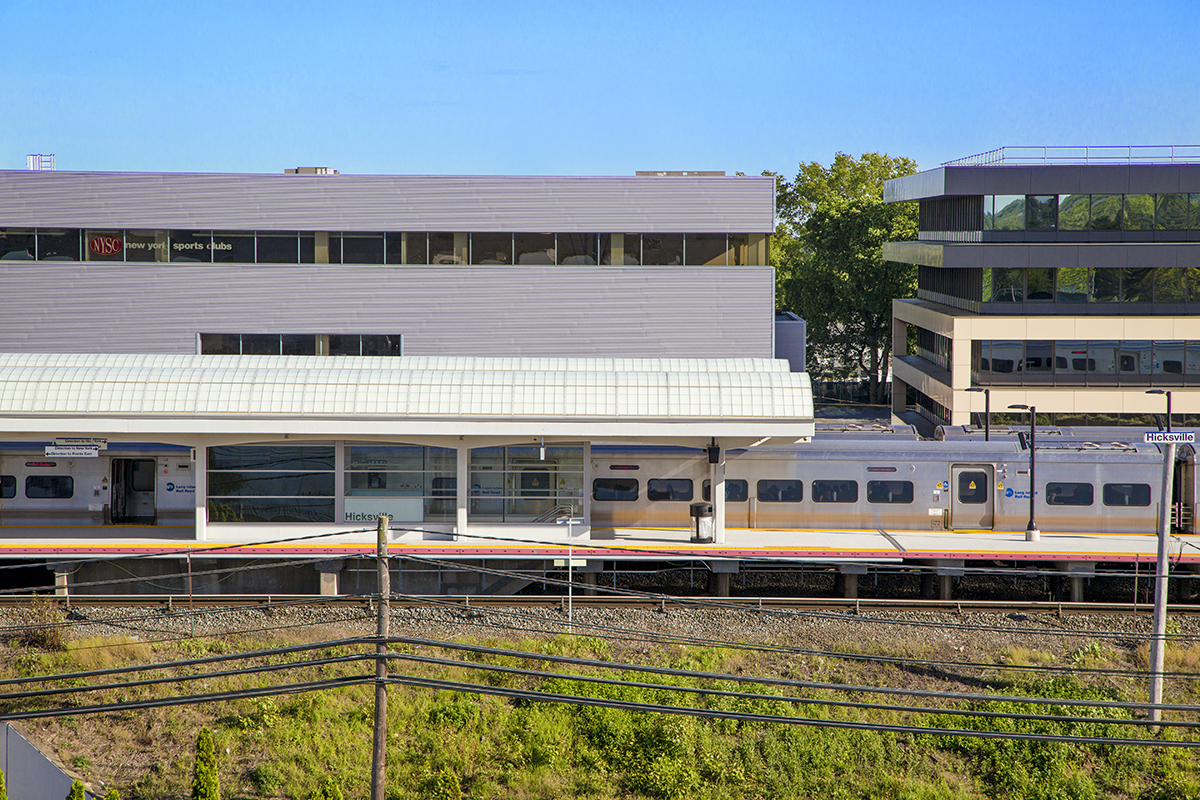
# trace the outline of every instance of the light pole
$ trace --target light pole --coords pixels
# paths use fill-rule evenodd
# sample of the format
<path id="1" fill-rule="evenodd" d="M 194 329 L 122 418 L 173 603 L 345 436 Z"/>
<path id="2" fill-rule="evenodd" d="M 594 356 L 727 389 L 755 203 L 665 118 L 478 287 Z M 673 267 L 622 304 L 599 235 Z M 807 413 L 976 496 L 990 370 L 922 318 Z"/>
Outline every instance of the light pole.
<path id="1" fill-rule="evenodd" d="M 1008 405 L 1008 409 L 1028 410 L 1031 416 L 1030 429 L 1030 467 L 1029 500 L 1029 520 L 1026 532 L 1026 541 L 1040 541 L 1040 534 L 1035 521 L 1035 489 L 1036 485 L 1035 474 L 1035 444 L 1036 410 L 1035 406 L 1020 404 Z"/>
<path id="2" fill-rule="evenodd" d="M 980 392 L 984 393 L 985 399 L 985 418 L 984 416 L 985 441 L 990 441 L 990 388 L 970 387 L 965 390 L 968 392 Z"/>
<path id="3" fill-rule="evenodd" d="M 1166 391 L 1159 389 L 1153 389 L 1145 391 L 1148 394 L 1166 395 L 1166 432 L 1171 433 L 1171 398 L 1172 392 L 1168 390 Z"/>
<path id="4" fill-rule="evenodd" d="M 568 550 L 567 568 L 568 580 L 568 632 L 573 633 L 573 550 L 573 525 L 582 523 L 583 517 L 566 516 L 556 519 L 556 524 L 565 524 L 567 528 Z"/>

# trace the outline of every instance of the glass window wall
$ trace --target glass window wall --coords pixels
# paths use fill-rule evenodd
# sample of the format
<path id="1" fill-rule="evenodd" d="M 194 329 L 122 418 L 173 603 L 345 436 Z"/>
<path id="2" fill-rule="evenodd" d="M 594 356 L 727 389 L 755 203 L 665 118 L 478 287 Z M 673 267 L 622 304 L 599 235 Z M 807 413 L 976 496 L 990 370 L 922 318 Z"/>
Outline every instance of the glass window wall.
<path id="1" fill-rule="evenodd" d="M 991 302 L 1023 302 L 1025 297 L 1024 285 L 1025 277 L 1025 270 L 1010 268 L 996 268 L 991 270 L 992 283 Z"/>
<path id="2" fill-rule="evenodd" d="M 513 235 L 502 233 L 473 233 L 470 237 L 470 243 L 471 265 L 511 265 L 513 261 Z"/>
<path id="3" fill-rule="evenodd" d="M 608 265 L 626 266 L 630 265 L 635 266 L 641 264 L 641 234 L 629 233 L 601 234 L 599 238 L 601 264 Z"/>
<path id="4" fill-rule="evenodd" d="M 45 261 L 81 261 L 81 237 L 82 231 L 78 229 L 55 230 L 39 229 L 37 233 L 37 259 Z"/>
<path id="5" fill-rule="evenodd" d="M 1091 292 L 1091 270 L 1085 267 L 1075 267 L 1057 269 L 1056 280 L 1056 301 L 1062 303 L 1081 303 L 1086 302 Z"/>
<path id="6" fill-rule="evenodd" d="M 1026 271 L 1026 291 L 1025 300 L 1030 301 L 1054 301 L 1054 270 L 1045 268 L 1031 268 Z"/>
<path id="7" fill-rule="evenodd" d="M 380 233 L 354 232 L 346 232 L 341 234 L 341 264 L 384 264 L 384 235 Z"/>
<path id="8" fill-rule="evenodd" d="M 1124 230 L 1155 230 L 1155 208 L 1154 195 L 1148 194 L 1128 194 L 1124 196 L 1123 225 Z"/>
<path id="9" fill-rule="evenodd" d="M 261 522 L 274 523 L 333 522 L 335 505 L 335 455 L 333 446 L 315 445 L 289 446 L 253 445 L 249 446 L 219 446 L 208 449 L 208 512 L 210 522 Z"/>
<path id="10" fill-rule="evenodd" d="M 84 244 L 83 253 L 84 259 L 88 261 L 117 262 L 126 260 L 126 256 L 123 230 L 85 230 L 84 235 Z"/>
<path id="11" fill-rule="evenodd" d="M 1120 230 L 1121 224 L 1122 194 L 1098 194 L 1091 196 L 1089 230 L 1097 231 Z"/>
<path id="12" fill-rule="evenodd" d="M 256 238 L 256 254 L 258 263 L 275 264 L 292 264 L 299 263 L 299 237 L 297 232 L 259 232 Z"/>
<path id="13" fill-rule="evenodd" d="M 729 253 L 728 258 L 728 264 L 732 266 L 765 266 L 769 264 L 769 234 L 756 233 L 758 234 L 731 234 L 728 238 Z"/>
<path id="14" fill-rule="evenodd" d="M 683 248 L 683 234 L 642 234 L 642 265 L 656 265 L 679 266 L 684 263 Z"/>
<path id="15" fill-rule="evenodd" d="M 596 265 L 598 257 L 598 238 L 597 234 L 573 233 L 558 233 L 557 237 L 558 263 L 562 265 L 573 266 Z"/>
<path id="16" fill-rule="evenodd" d="M 727 242 L 724 234 L 685 234 L 685 263 L 690 266 L 727 266 Z"/>
<path id="17" fill-rule="evenodd" d="M 386 263 L 391 264 L 422 265 L 428 264 L 428 236 L 425 232 L 413 233 L 385 233 Z"/>
<path id="18" fill-rule="evenodd" d="M 1188 226 L 1188 194 L 1158 194 L 1155 200 L 1155 229 L 1160 230 L 1185 230 Z"/>
<path id="19" fill-rule="evenodd" d="M 550 233 L 517 233 L 514 237 L 514 244 L 517 264 L 531 266 L 554 265 L 557 259 L 555 235 Z M 572 243 L 568 240 L 563 240 L 570 235 L 559 235 L 559 247 L 572 248 Z M 572 250 L 572 257 L 580 255 Z M 581 241 L 576 244 L 583 245 Z"/>
<path id="20" fill-rule="evenodd" d="M 362 522 L 376 520 L 381 514 L 388 514 L 395 522 L 408 523 L 453 521 L 456 517 L 457 495 L 456 450 L 446 448 L 403 445 L 373 446 L 347 445 L 345 449 L 344 502 L 344 522 Z"/>
<path id="21" fill-rule="evenodd" d="M 213 261 L 217 263 L 256 263 L 255 235 L 251 232 L 225 231 L 213 231 L 211 248 Z"/>
<path id="22" fill-rule="evenodd" d="M 1058 195 L 1026 195 L 1026 204 L 1025 227 L 1029 230 L 1053 230 L 1057 228 L 1058 205 Z"/>
<path id="23" fill-rule="evenodd" d="M 467 233 L 446 233 L 437 232 L 428 234 L 429 253 L 430 263 L 436 265 L 458 265 L 467 264 L 469 260 L 469 237 Z"/>
<path id="24" fill-rule="evenodd" d="M 581 446 L 547 446 L 544 460 L 538 447 L 514 447 L 473 448 L 470 463 L 471 481 L 469 514 L 480 521 L 533 521 L 540 518 L 551 522 L 555 515 L 582 514 L 583 463 Z M 618 480 L 621 485 L 632 484 L 636 493 L 636 481 Z"/>
<path id="25" fill-rule="evenodd" d="M 990 231 L 994 230 L 994 218 L 995 196 L 991 195 L 986 195 L 982 197 L 983 203 L 983 231 Z"/>
<path id="26" fill-rule="evenodd" d="M 1058 226 L 1059 230 L 1078 231 L 1087 230 L 1090 216 L 1090 195 L 1081 194 L 1062 196 L 1058 210 Z"/>
<path id="27" fill-rule="evenodd" d="M 1025 195 L 997 195 L 994 199 L 994 231 L 1019 231 L 1024 229 L 1025 221 Z"/>
<path id="28" fill-rule="evenodd" d="M 0 260 L 13 261 L 35 260 L 37 251 L 35 229 L 6 228 L 0 230 Z"/>

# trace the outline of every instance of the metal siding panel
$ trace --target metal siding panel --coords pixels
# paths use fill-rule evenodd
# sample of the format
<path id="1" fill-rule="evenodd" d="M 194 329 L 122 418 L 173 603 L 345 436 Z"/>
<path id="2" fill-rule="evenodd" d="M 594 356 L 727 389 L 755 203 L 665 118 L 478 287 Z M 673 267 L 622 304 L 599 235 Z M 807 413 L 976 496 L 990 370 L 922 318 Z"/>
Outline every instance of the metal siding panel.
<path id="1" fill-rule="evenodd" d="M 195 353 L 196 333 L 403 333 L 404 355 L 699 357 L 772 357 L 774 270 L 769 267 L 724 268 L 378 267 L 305 266 L 297 267 L 136 266 L 15 262 L 4 266 L 5 290 L 0 299 L 0 352 L 113 353 Z"/>
<path id="2" fill-rule="evenodd" d="M 0 171 L 0 227 L 59 226 L 63 227 L 256 230 L 588 232 L 690 232 L 767 233 L 774 230 L 775 182 L 771 177 L 522 177 L 334 176 Z"/>

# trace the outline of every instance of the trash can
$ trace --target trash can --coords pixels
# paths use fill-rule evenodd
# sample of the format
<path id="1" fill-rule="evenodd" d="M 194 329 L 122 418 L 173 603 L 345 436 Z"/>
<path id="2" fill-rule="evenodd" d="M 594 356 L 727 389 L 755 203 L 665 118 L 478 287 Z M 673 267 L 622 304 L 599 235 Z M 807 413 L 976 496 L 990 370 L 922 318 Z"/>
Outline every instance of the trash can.
<path id="1" fill-rule="evenodd" d="M 690 504 L 690 514 L 694 521 L 694 531 L 691 541 L 698 543 L 713 542 L 713 504 L 705 502 L 695 502 Z"/>

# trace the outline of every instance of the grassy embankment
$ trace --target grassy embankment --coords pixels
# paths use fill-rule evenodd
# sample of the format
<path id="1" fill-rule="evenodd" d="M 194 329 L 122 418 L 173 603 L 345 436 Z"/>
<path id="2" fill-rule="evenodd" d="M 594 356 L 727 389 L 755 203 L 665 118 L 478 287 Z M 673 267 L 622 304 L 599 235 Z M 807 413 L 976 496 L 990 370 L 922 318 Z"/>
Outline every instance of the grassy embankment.
<path id="1" fill-rule="evenodd" d="M 388 798 L 948 798 L 1200 798 L 1200 758 L 1195 750 L 1007 741 L 719 720 L 527 701 L 396 686 L 390 688 Z M 224 797 L 307 798 L 327 776 L 340 783 L 347 799 L 366 797 L 370 767 L 373 688 L 364 685 L 308 694 L 40 720 L 19 726 L 97 790 L 118 786 L 124 799 L 189 797 L 194 740 L 201 725 L 209 725 L 216 735 Z M 1074 674 L 1051 676 L 1031 670 L 956 677 L 929 670 L 774 653 L 670 646 L 626 651 L 599 639 L 561 637 L 491 644 L 537 652 L 658 664 L 686 669 L 820 681 L 1073 698 L 1142 700 L 1146 683 L 1129 678 L 1087 673 L 1088 669 L 1145 666 L 1145 650 L 1122 652 L 1096 643 L 1057 655 L 1014 647 L 981 656 L 997 663 L 1075 665 Z M 399 661 L 392 672 L 498 686 L 761 714 L 855 721 L 1123 737 L 1149 736 L 1144 729 L 1101 722 L 1071 723 L 906 715 L 894 711 L 797 705 L 778 699 L 736 698 L 594 684 Z M 279 646 L 280 639 L 231 637 L 156 644 L 117 639 L 65 642 L 59 651 L 10 641 L 0 656 L 4 677 L 41 675 Z M 222 690 L 372 671 L 370 661 L 264 676 L 250 675 L 107 691 L 66 700 L 77 705 Z M 570 670 L 628 680 L 776 695 L 772 687 L 576 668 Z M 992 703 L 979 708 L 1046 714 L 1128 716 L 1125 711 Z M 1170 650 L 1168 670 L 1200 672 L 1200 648 Z M 537 669 L 553 668 L 537 660 L 477 655 L 476 662 Z M 906 700 L 808 690 L 796 696 L 886 703 Z M 1197 703 L 1194 682 L 1170 681 L 1168 702 Z M 422 655 L 460 658 L 462 653 L 421 648 Z M 2 708 L 35 707 L 36 700 L 9 701 Z M 1164 736 L 1191 736 L 1177 728 Z M 971 706 L 944 702 L 944 708 Z"/>

